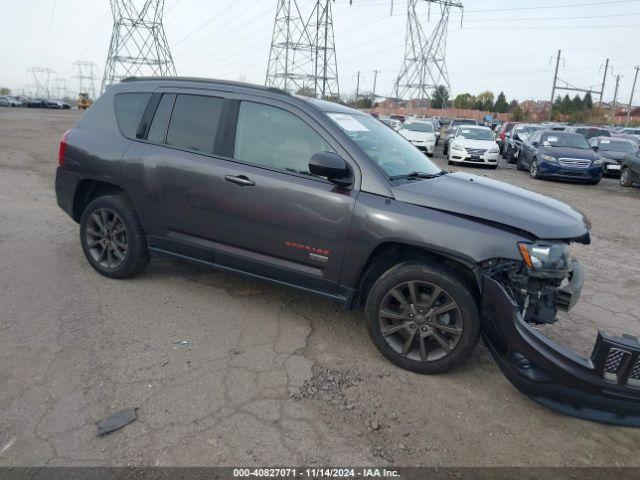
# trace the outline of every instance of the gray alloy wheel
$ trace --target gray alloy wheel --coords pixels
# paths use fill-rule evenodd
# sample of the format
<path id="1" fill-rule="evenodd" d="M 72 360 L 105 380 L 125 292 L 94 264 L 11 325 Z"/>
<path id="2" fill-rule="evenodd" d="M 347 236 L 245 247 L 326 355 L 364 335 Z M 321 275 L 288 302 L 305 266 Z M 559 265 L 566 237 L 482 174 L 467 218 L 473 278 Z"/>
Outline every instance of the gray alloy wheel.
<path id="1" fill-rule="evenodd" d="M 630 176 L 629 168 L 628 167 L 624 167 L 621 172 L 620 177 L 620 182 L 621 186 L 625 187 L 629 187 L 633 184 L 632 183 Z"/>
<path id="2" fill-rule="evenodd" d="M 380 330 L 387 344 L 397 353 L 411 360 L 422 362 L 430 362 L 444 358 L 456 348 L 462 335 L 462 316 L 457 303 L 445 290 L 431 283 L 423 281 L 409 281 L 396 286 L 387 293 L 380 305 L 378 316 Z"/>
<path id="3" fill-rule="evenodd" d="M 537 160 L 535 158 L 531 163 L 529 171 L 530 171 L 530 174 L 531 178 L 536 179 L 540 178 L 539 177 Z"/>
<path id="4" fill-rule="evenodd" d="M 108 269 L 118 269 L 126 259 L 129 250 L 127 229 L 121 218 L 113 211 L 107 208 L 101 208 L 92 212 L 88 219 L 85 231 L 85 241 L 90 254 L 95 261 L 102 267 Z"/>

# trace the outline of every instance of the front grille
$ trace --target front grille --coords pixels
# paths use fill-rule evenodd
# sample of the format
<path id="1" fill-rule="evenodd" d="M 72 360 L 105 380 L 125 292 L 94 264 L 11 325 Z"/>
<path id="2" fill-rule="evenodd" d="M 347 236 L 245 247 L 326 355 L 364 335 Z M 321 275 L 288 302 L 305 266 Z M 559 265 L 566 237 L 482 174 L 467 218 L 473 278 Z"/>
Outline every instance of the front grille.
<path id="1" fill-rule="evenodd" d="M 640 358 L 638 358 L 638 359 L 635 363 L 633 368 L 629 376 L 629 378 L 636 380 L 640 380 Z"/>
<path id="2" fill-rule="evenodd" d="M 559 161 L 560 164 L 565 167 L 580 168 L 588 168 L 591 164 L 590 160 L 577 159 L 569 158 L 560 158 Z"/>
<path id="3" fill-rule="evenodd" d="M 487 150 L 485 149 L 473 149 L 467 148 L 466 150 L 469 155 L 477 155 L 479 156 L 484 154 Z"/>
<path id="4" fill-rule="evenodd" d="M 628 354 L 629 353 L 615 348 L 611 348 L 609 352 L 606 359 L 604 371 L 608 373 L 615 374 L 617 373 L 623 361 Z"/>

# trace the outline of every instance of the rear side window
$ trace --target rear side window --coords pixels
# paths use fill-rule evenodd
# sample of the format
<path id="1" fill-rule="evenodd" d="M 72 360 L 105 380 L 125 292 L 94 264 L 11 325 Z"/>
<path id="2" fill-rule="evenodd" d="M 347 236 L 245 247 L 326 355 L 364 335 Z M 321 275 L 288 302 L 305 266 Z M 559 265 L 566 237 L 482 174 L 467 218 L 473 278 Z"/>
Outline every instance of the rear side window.
<path id="1" fill-rule="evenodd" d="M 309 174 L 309 160 L 313 154 L 324 151 L 333 151 L 329 144 L 312 128 L 298 117 L 280 108 L 251 102 L 241 102 L 237 124 L 234 158 L 250 163 L 302 174 Z"/>
<path id="2" fill-rule="evenodd" d="M 118 125 L 122 133 L 128 138 L 135 139 L 138 126 L 152 93 L 123 93 L 115 95 L 115 112 Z"/>
<path id="3" fill-rule="evenodd" d="M 176 95 L 174 94 L 164 94 L 161 99 L 156 109 L 156 111 L 148 133 L 147 140 L 154 143 L 164 143 L 166 133 L 174 102 Z"/>
<path id="4" fill-rule="evenodd" d="M 207 153 L 213 153 L 216 134 L 220 123 L 223 104 L 223 99 L 199 95 L 187 95 L 179 94 L 175 101 L 166 139 L 166 144 Z"/>

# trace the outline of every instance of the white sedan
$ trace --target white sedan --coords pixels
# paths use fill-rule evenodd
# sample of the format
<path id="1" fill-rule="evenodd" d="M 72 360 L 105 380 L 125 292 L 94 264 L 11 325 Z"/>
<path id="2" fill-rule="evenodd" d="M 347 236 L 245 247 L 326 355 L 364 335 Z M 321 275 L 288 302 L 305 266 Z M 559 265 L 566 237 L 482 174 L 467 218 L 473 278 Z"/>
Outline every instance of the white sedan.
<path id="1" fill-rule="evenodd" d="M 400 128 L 399 133 L 408 140 L 416 147 L 430 156 L 433 156 L 436 142 L 436 137 L 433 124 L 431 122 L 411 121 L 406 121 Z"/>
<path id="2" fill-rule="evenodd" d="M 448 164 L 465 163 L 479 165 L 485 165 L 496 169 L 498 165 L 499 147 L 493 138 L 492 132 L 488 127 L 472 126 L 460 126 L 451 141 L 448 153 Z"/>

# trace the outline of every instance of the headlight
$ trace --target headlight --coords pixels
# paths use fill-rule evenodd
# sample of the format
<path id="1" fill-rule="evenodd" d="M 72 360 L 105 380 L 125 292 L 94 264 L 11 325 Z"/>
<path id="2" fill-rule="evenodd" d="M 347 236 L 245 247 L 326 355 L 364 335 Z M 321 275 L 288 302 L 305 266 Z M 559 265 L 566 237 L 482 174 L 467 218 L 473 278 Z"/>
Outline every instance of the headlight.
<path id="1" fill-rule="evenodd" d="M 453 150 L 463 151 L 464 149 L 463 147 L 457 144 L 453 144 L 451 147 L 452 151 Z"/>
<path id="2" fill-rule="evenodd" d="M 557 163 L 557 159 L 554 157 L 550 155 L 545 154 L 541 154 L 540 157 L 543 160 L 550 163 Z"/>
<path id="3" fill-rule="evenodd" d="M 487 151 L 489 152 L 486 152 L 490 154 L 499 153 L 499 149 L 498 147 L 494 147 Z"/>
<path id="4" fill-rule="evenodd" d="M 570 270 L 571 258 L 568 245 L 561 243 L 519 243 L 518 247 L 524 262 L 531 270 L 542 272 L 565 272 Z"/>
<path id="5" fill-rule="evenodd" d="M 603 162 L 602 158 L 601 158 L 594 160 L 592 163 L 592 165 L 602 165 L 603 163 Z"/>

